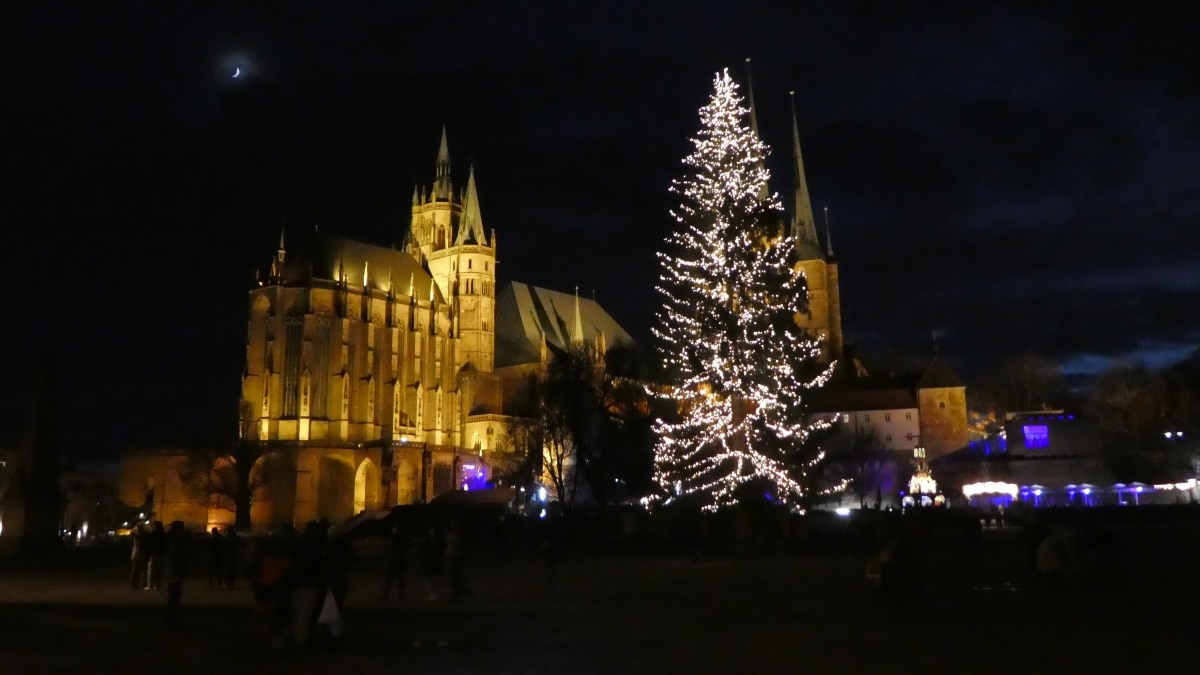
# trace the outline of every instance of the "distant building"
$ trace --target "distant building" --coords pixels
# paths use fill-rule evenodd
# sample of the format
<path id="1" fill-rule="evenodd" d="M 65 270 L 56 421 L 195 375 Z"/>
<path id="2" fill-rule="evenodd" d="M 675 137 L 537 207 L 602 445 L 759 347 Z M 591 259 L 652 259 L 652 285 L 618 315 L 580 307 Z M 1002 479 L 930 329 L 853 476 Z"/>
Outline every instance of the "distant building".
<path id="1" fill-rule="evenodd" d="M 1159 483 L 1119 483 L 1108 467 L 1102 453 L 1102 434 L 1093 421 L 1064 410 L 1013 412 L 1006 415 L 1001 444 L 967 448 L 942 458 L 933 468 L 947 489 L 961 490 L 964 498 L 973 505 L 984 507 L 1005 507 L 1019 501 L 1031 507 L 1125 505 L 1195 500 L 1200 497 L 1195 479 Z"/>
<path id="2" fill-rule="evenodd" d="M 113 472 L 62 465 L 59 474 L 60 495 L 62 499 L 62 515 L 58 530 L 64 537 L 73 536 L 79 541 L 107 534 L 117 527 L 116 519 L 122 511 L 115 497 Z M 24 530 L 25 507 L 21 483 L 26 468 L 22 452 L 0 449 L 0 537 L 12 540 L 20 537 Z"/>
<path id="3" fill-rule="evenodd" d="M 872 377 L 861 363 L 857 363 L 855 372 L 836 379 L 815 395 L 811 410 L 818 415 L 845 426 L 849 431 L 874 433 L 881 447 L 907 460 L 915 447 L 924 447 L 928 458 L 932 460 L 967 446 L 966 387 L 943 358 L 935 357 L 923 371 Z"/>
<path id="4" fill-rule="evenodd" d="M 463 189 L 453 186 L 447 138 L 443 129 L 432 187 L 414 187 L 409 228 L 398 233 L 398 246 L 378 246 L 319 231 L 282 233 L 273 262 L 249 294 L 246 357 L 242 378 L 242 437 L 260 444 L 259 464 L 269 478 L 250 511 L 255 528 L 322 518 L 340 523 L 359 513 L 430 500 L 448 491 L 484 486 L 491 469 L 513 450 L 504 444 L 523 374 L 543 366 L 549 349 L 582 340 L 602 347 L 633 341 L 594 301 L 518 283 L 497 289 L 497 239 L 484 228 L 473 166 Z M 128 507 L 150 499 L 160 520 L 182 519 L 194 528 L 231 522 L 233 514 L 188 491 L 177 473 L 185 454 L 180 451 L 129 452 L 122 461 L 121 496 Z"/>

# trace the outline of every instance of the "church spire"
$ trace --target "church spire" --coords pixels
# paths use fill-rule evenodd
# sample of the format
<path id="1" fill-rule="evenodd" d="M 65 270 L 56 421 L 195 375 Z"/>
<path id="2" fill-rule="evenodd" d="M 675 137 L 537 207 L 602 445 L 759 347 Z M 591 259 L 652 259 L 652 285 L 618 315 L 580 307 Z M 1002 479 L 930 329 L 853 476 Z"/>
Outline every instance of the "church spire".
<path id="1" fill-rule="evenodd" d="M 832 246 L 829 221 L 829 211 L 828 207 L 824 207 L 825 227 L 825 234 L 826 254 L 827 258 L 831 260 L 835 258 Z"/>
<path id="2" fill-rule="evenodd" d="M 756 109 L 753 90 L 751 68 L 751 57 L 745 59 L 747 66 L 747 98 L 750 114 L 750 123 L 751 129 L 756 139 L 761 141 L 761 137 L 757 121 Z M 763 200 L 768 200 L 770 196 L 769 188 L 764 180 L 760 188 L 759 198 Z M 756 168 L 763 169 L 764 165 L 762 159 L 760 159 Z"/>
<path id="3" fill-rule="evenodd" d="M 578 293 L 578 287 L 577 285 L 575 290 L 574 311 L 574 320 L 571 338 L 573 344 L 580 344 L 583 340 L 583 332 L 581 312 Z"/>
<path id="4" fill-rule="evenodd" d="M 436 165 L 436 175 L 433 190 L 433 201 L 450 201 L 452 196 L 450 172 L 450 158 L 448 149 L 447 132 L 445 125 L 443 125 Z"/>
<path id="5" fill-rule="evenodd" d="M 286 219 L 281 220 L 281 233 L 277 253 L 271 265 L 271 276 L 273 282 L 278 282 L 283 275 L 285 259 L 286 259 L 285 236 Z"/>
<path id="6" fill-rule="evenodd" d="M 487 238 L 483 228 L 475 179 L 473 163 L 470 168 L 467 187 L 462 203 L 462 209 L 455 246 L 465 245 L 469 238 L 479 245 L 487 245 Z"/>
<path id="7" fill-rule="evenodd" d="M 814 246 L 818 245 L 811 203 L 805 175 L 798 131 L 798 125 L 794 101 L 794 91 L 790 91 L 789 96 L 791 100 L 793 154 L 795 177 L 795 201 L 791 233 L 797 244 L 808 243 Z"/>

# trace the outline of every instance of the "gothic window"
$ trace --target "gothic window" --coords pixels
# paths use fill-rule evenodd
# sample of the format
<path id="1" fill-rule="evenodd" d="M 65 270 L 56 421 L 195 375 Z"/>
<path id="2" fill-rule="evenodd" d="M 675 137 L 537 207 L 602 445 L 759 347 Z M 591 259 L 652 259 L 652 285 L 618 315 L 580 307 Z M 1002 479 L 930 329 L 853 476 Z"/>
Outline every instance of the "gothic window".
<path id="1" fill-rule="evenodd" d="M 303 342 L 303 333 L 302 316 L 288 316 L 286 325 L 285 338 L 283 409 L 282 416 L 286 418 L 295 418 L 298 414 L 298 404 L 301 357 Z"/>
<path id="2" fill-rule="evenodd" d="M 890 413 L 885 413 L 885 422 L 889 422 L 891 421 L 891 417 Z"/>
<path id="3" fill-rule="evenodd" d="M 393 408 L 392 412 L 393 420 L 393 431 L 398 434 L 402 426 L 402 404 L 404 390 L 401 382 L 397 380 L 394 385 L 393 390 Z"/>
<path id="4" fill-rule="evenodd" d="M 424 428 L 423 407 L 424 390 L 422 385 L 418 384 L 416 392 L 415 417 L 416 429 L 418 434 L 422 433 Z"/>
<path id="5" fill-rule="evenodd" d="M 311 373 L 307 367 L 303 371 L 301 376 L 300 395 L 300 408 L 299 413 L 301 417 L 309 417 L 311 414 L 311 388 L 312 378 Z"/>
<path id="6" fill-rule="evenodd" d="M 375 423 L 376 399 L 376 391 L 375 380 L 372 376 L 368 376 L 367 389 L 367 423 Z"/>
<path id="7" fill-rule="evenodd" d="M 944 409 L 946 408 L 946 404 L 944 401 L 940 401 L 942 402 L 939 402 L 939 407 L 940 409 Z"/>
<path id="8" fill-rule="evenodd" d="M 468 258 L 468 270 L 472 269 L 473 263 L 472 259 Z"/>
<path id="9" fill-rule="evenodd" d="M 892 442 L 892 435 L 890 434 L 886 434 L 885 440 L 889 443 Z"/>
<path id="10" fill-rule="evenodd" d="M 261 418 L 265 420 L 270 417 L 270 375 L 265 373 L 262 377 L 262 382 L 263 386 L 262 393 Z"/>
<path id="11" fill-rule="evenodd" d="M 350 382 L 348 373 L 343 373 L 342 378 L 342 394 L 341 417 L 342 420 L 349 420 L 350 396 Z"/>
<path id="12" fill-rule="evenodd" d="M 870 421 L 870 414 L 866 412 L 863 419 L 865 423 L 869 423 Z"/>
<path id="13" fill-rule="evenodd" d="M 912 414 L 911 412 L 907 412 L 906 411 L 905 416 L 906 421 L 912 421 Z"/>
<path id="14" fill-rule="evenodd" d="M 443 390 L 439 387 L 436 394 L 435 428 L 439 430 L 443 429 Z"/>
<path id="15" fill-rule="evenodd" d="M 485 271 L 489 271 L 489 262 L 487 261 L 485 261 Z"/>
<path id="16" fill-rule="evenodd" d="M 312 355 L 312 381 L 310 411 L 312 417 L 321 418 L 327 418 L 328 388 L 330 374 L 329 367 L 329 354 L 333 346 L 331 342 L 332 328 L 330 320 L 324 317 L 319 320 L 315 331 Z"/>

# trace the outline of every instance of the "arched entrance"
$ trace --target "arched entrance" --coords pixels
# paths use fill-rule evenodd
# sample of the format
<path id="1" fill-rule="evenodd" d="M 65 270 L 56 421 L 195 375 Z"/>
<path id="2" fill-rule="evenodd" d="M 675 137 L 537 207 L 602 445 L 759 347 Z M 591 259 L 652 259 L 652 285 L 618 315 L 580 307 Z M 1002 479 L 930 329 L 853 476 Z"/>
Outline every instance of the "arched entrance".
<path id="1" fill-rule="evenodd" d="M 295 470 L 288 458 L 276 451 L 259 457 L 250 473 L 251 484 L 254 488 L 250 510 L 252 526 L 259 529 L 272 529 L 284 523 L 292 523 L 294 519 L 295 497 Z"/>
<path id="2" fill-rule="evenodd" d="M 414 504 L 420 496 L 418 480 L 418 469 L 415 462 L 407 459 L 401 461 L 397 469 L 397 504 Z"/>
<path id="3" fill-rule="evenodd" d="M 355 474 L 354 504 L 353 508 L 355 514 L 378 508 L 379 502 L 380 475 L 378 469 L 372 460 L 364 459 L 359 466 Z"/>
<path id="4" fill-rule="evenodd" d="M 318 515 L 336 523 L 349 519 L 353 514 L 354 467 L 351 462 L 332 455 L 320 458 L 318 486 Z"/>

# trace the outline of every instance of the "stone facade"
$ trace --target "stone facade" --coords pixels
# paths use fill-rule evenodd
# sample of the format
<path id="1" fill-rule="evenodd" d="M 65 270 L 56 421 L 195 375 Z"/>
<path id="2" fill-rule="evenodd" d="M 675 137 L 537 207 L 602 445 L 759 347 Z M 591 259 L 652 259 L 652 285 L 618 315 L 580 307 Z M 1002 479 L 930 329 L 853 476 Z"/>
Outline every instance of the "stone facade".
<path id="1" fill-rule="evenodd" d="M 930 461 L 968 446 L 967 414 L 965 387 L 920 388 L 917 393 L 920 413 L 920 436 Z"/>
<path id="2" fill-rule="evenodd" d="M 822 357 L 825 362 L 841 357 L 843 340 L 841 323 L 840 296 L 837 261 L 831 257 L 820 256 L 798 261 L 795 270 L 804 275 L 808 289 L 809 315 L 797 315 L 796 324 L 823 340 Z"/>
<path id="3" fill-rule="evenodd" d="M 513 282 L 504 289 L 496 289 L 496 236 L 484 230 L 473 167 L 462 190 L 453 187 L 447 139 L 443 129 L 432 186 L 413 189 L 410 223 L 396 246 L 378 246 L 319 231 L 282 233 L 274 260 L 249 293 L 246 353 L 242 379 L 241 438 L 255 445 L 254 475 L 262 478 L 249 513 L 255 530 L 323 518 L 339 523 L 362 513 L 431 500 L 446 492 L 484 484 L 492 467 L 506 464 L 513 447 L 506 432 L 514 424 L 505 391 L 521 383 L 503 376 L 508 369 L 543 367 L 560 322 L 570 321 L 569 340 L 613 345 L 632 340 L 594 301 Z M 156 520 L 183 520 L 193 529 L 229 524 L 235 516 L 225 503 L 196 497 L 179 478 L 186 455 L 181 451 L 128 452 L 122 460 L 120 495 L 126 506 L 151 506 Z M 504 346 L 497 350 L 498 322 Z M 498 294 L 508 301 L 498 309 Z"/>

